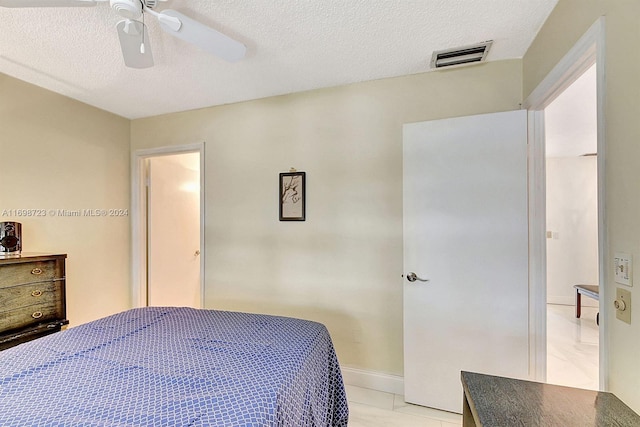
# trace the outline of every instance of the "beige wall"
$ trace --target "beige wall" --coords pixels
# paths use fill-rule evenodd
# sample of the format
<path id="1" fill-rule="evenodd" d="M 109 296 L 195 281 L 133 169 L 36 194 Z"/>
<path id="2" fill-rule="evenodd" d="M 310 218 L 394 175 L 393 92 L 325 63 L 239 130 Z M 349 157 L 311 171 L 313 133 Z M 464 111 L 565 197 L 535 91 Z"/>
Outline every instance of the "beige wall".
<path id="1" fill-rule="evenodd" d="M 125 119 L 4 75 L 0 73 L 0 213 L 4 213 L 0 221 L 17 221 L 23 224 L 23 252 L 44 252 L 67 253 L 67 313 L 72 326 L 130 308 L 130 281 L 129 274 L 130 230 L 128 217 L 97 218 L 93 217 L 67 217 L 55 216 L 49 211 L 93 209 L 129 208 L 130 157 L 129 138 L 129 121 Z M 23 217 L 7 211 L 16 209 L 40 209 L 46 212 L 45 217 Z"/>
<path id="2" fill-rule="evenodd" d="M 636 260 L 636 264 L 640 263 L 640 192 L 637 187 L 640 182 L 640 113 L 640 48 L 640 2 L 636 0 L 560 0 L 524 58 L 523 72 L 524 96 L 528 95 L 588 28 L 603 14 L 606 18 L 606 72 L 605 143 L 606 183 L 605 218 L 608 235 L 605 278 L 610 298 L 600 303 L 611 307 L 616 285 L 614 281 L 611 260 L 615 252 L 630 252 Z M 632 325 L 615 320 L 614 310 L 610 310 L 608 318 L 609 389 L 640 413 L 640 366 L 637 356 L 640 352 L 640 323 L 637 314 L 632 314 Z M 636 274 L 636 285 L 631 289 L 634 301 L 640 301 L 640 295 L 637 291 L 640 281 L 640 274 Z"/>
<path id="3" fill-rule="evenodd" d="M 206 141 L 206 274 L 205 307 L 267 313 L 307 318 L 325 323 L 332 334 L 340 361 L 344 366 L 402 375 L 402 123 L 517 109 L 521 98 L 521 60 L 511 60 L 444 72 L 429 73 L 271 98 L 133 121 L 131 127 L 132 150 Z M 307 221 L 301 222 L 278 222 L 278 174 L 292 167 L 307 172 Z"/>

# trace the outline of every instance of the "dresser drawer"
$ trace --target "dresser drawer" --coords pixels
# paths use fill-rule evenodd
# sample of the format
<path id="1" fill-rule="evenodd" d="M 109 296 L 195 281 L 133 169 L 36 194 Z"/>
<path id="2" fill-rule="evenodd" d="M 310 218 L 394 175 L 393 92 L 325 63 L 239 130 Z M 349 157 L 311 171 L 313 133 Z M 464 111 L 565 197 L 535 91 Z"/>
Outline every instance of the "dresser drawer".
<path id="1" fill-rule="evenodd" d="M 65 266 L 66 254 L 29 253 L 23 253 L 19 256 L 13 257 L 0 257 L 0 351 L 19 344 L 53 333 L 60 331 L 62 326 L 69 323 L 66 317 L 65 287 L 66 289 Z"/>
<path id="2" fill-rule="evenodd" d="M 7 311 L 23 307 L 28 307 L 39 304 L 49 304 L 53 301 L 62 301 L 62 287 L 60 281 L 50 281 L 16 286 L 0 289 L 0 314 Z"/>
<path id="3" fill-rule="evenodd" d="M 0 280 L 0 288 L 4 288 L 21 284 L 46 281 L 62 277 L 56 277 L 56 260 L 47 260 L 49 261 L 44 261 L 21 263 L 6 265 L 2 267 L 2 280 Z"/>
<path id="4" fill-rule="evenodd" d="M 0 330 L 7 331 L 53 320 L 64 319 L 62 301 L 58 298 L 51 298 L 32 305 L 13 309 L 0 313 Z"/>

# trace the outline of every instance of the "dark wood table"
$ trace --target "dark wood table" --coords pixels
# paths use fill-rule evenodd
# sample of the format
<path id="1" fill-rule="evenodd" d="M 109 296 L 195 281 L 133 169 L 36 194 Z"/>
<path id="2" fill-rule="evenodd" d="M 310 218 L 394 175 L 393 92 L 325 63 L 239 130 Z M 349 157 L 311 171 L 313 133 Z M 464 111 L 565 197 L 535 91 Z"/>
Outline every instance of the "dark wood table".
<path id="1" fill-rule="evenodd" d="M 578 284 L 573 286 L 576 290 L 576 318 L 581 318 L 581 308 L 582 304 L 581 299 L 581 295 L 587 296 L 599 301 L 599 285 L 592 285 Z M 596 317 L 596 322 L 599 326 L 599 312 Z"/>
<path id="2" fill-rule="evenodd" d="M 597 426 L 636 427 L 640 426 L 640 417 L 613 394 L 607 393 L 488 375 L 462 371 L 461 378 L 464 392 L 463 413 L 463 427 L 511 427 L 515 426 L 574 427 Z"/>

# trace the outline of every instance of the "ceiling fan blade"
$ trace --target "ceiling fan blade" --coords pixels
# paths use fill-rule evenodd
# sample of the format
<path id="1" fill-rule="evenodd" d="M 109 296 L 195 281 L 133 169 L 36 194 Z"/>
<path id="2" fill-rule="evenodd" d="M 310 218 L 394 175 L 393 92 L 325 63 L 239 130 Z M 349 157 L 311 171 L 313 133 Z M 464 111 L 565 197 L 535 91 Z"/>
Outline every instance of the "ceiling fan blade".
<path id="1" fill-rule="evenodd" d="M 116 26 L 125 63 L 127 67 L 140 69 L 153 67 L 153 58 L 146 26 L 141 22 L 127 19 L 119 22 Z"/>
<path id="2" fill-rule="evenodd" d="M 102 0 L 0 0 L 0 7 L 17 8 L 40 7 L 77 7 L 94 6 Z"/>
<path id="3" fill-rule="evenodd" d="M 234 62 L 243 59 L 246 53 L 246 46 L 239 42 L 193 19 L 174 10 L 168 9 L 156 14 L 162 29 L 166 32 L 189 43 L 193 44 L 203 50 L 230 62 Z M 176 24 L 176 19 L 180 21 L 180 25 Z"/>

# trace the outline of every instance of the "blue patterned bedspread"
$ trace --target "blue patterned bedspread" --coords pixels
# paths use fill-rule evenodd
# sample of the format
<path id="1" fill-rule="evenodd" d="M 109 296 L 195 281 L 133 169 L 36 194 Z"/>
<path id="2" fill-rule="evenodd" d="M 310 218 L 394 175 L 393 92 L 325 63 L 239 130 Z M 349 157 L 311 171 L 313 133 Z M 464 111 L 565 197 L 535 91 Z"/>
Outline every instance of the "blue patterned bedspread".
<path id="1" fill-rule="evenodd" d="M 252 314 L 183 308 L 143 308 L 124 312 L 20 345 L 0 352 L 0 426 L 225 426 L 347 426 L 348 410 L 340 369 L 329 334 L 324 326 L 318 323 L 296 319 Z"/>

